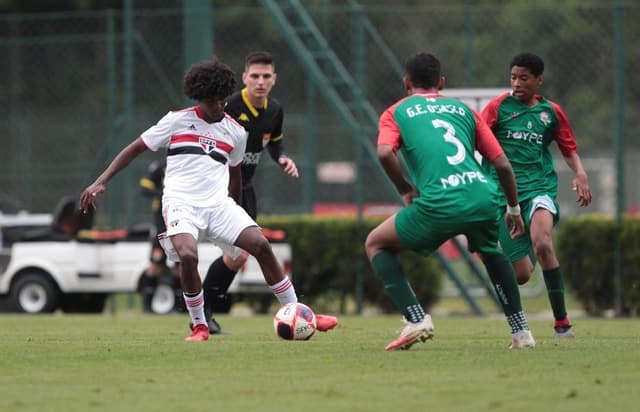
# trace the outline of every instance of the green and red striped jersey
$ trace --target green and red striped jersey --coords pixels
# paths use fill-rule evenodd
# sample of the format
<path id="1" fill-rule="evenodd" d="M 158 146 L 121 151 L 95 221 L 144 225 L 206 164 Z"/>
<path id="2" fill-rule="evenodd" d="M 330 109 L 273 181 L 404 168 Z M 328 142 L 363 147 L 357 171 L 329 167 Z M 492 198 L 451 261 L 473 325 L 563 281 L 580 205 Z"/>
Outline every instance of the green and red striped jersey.
<path id="1" fill-rule="evenodd" d="M 459 100 L 442 96 L 436 93 L 424 93 L 412 95 L 400 100 L 383 112 L 379 121 L 378 145 L 389 145 L 402 153 L 412 181 L 420 196 L 413 201 L 423 207 L 430 217 L 445 217 L 456 216 L 463 217 L 470 221 L 478 221 L 494 218 L 498 205 L 496 183 L 492 178 L 488 177 L 474 156 L 476 148 L 486 159 L 492 160 L 500 156 L 503 152 L 493 134 L 479 115 Z"/>
<path id="2" fill-rule="evenodd" d="M 540 193 L 547 193 L 556 198 L 558 180 L 549 146 L 555 140 L 563 156 L 569 156 L 576 152 L 577 148 L 576 140 L 572 128 L 564 111 L 559 105 L 541 96 L 537 95 L 538 104 L 532 107 L 527 106 L 507 92 L 491 100 L 482 112 L 482 116 L 494 133 L 510 162 L 514 170 L 518 187 L 519 201 L 528 200 Z M 490 166 L 491 173 L 495 176 L 495 170 Z M 502 199 L 502 204 L 507 203 Z"/>

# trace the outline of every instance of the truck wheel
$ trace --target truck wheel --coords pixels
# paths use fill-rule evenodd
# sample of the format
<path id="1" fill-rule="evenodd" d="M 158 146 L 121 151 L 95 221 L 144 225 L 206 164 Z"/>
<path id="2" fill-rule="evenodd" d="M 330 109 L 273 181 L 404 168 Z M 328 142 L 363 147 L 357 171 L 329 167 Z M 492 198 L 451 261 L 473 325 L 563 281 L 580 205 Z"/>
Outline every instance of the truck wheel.
<path id="1" fill-rule="evenodd" d="M 153 296 L 151 302 L 151 309 L 154 314 L 168 314 L 176 309 L 177 301 L 176 282 L 171 275 L 163 275 L 158 278 L 158 282 Z"/>
<path id="2" fill-rule="evenodd" d="M 19 277 L 12 288 L 11 295 L 11 300 L 13 304 L 20 312 L 31 313 L 51 313 L 57 309 L 60 294 L 56 285 L 49 277 L 42 273 L 27 273 Z"/>

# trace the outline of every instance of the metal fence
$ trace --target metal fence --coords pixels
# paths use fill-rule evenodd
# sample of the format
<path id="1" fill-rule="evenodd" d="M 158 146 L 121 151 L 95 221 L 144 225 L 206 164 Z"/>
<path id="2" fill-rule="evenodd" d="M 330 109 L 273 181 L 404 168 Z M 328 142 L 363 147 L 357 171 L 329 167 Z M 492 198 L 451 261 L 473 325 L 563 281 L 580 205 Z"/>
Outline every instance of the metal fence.
<path id="1" fill-rule="evenodd" d="M 245 54 L 258 49 L 270 50 L 276 55 L 278 80 L 272 94 L 285 106 L 285 136 L 287 150 L 300 166 L 301 179 L 289 179 L 266 157 L 255 180 L 262 214 L 308 213 L 319 203 L 385 203 L 397 200 L 376 163 L 358 142 L 373 146 L 376 133 L 364 128 L 364 136 L 355 136 L 310 70 L 268 6 L 277 6 L 285 17 L 295 14 L 291 4 L 300 3 L 340 64 L 346 68 L 364 101 L 379 112 L 402 96 L 401 61 L 410 54 L 424 50 L 440 56 L 448 88 L 508 88 L 509 61 L 514 54 L 528 49 L 541 55 L 546 63 L 544 94 L 563 105 L 573 124 L 596 197 L 592 211 L 615 214 L 618 200 L 624 210 L 640 203 L 638 184 L 638 142 L 632 139 L 640 130 L 637 114 L 640 96 L 639 64 L 640 6 L 633 2 L 546 2 L 398 1 L 391 5 L 381 1 L 170 1 L 156 2 L 125 0 L 122 9 L 0 15 L 0 102 L 5 109 L 0 113 L 0 211 L 18 207 L 35 212 L 49 212 L 62 195 L 79 195 L 123 146 L 169 111 L 191 104 L 181 96 L 181 79 L 189 64 L 215 53 L 241 75 Z M 101 226 L 121 226 L 148 219 L 149 202 L 141 196 L 137 183 L 149 162 L 161 154 L 145 154 L 114 180 L 98 208 Z M 556 163 L 561 171 L 561 202 L 565 216 L 577 213 L 562 159 Z M 623 197 L 617 198 L 616 185 L 624 184 Z M 319 64 L 321 71 L 329 71 L 329 63 Z"/>

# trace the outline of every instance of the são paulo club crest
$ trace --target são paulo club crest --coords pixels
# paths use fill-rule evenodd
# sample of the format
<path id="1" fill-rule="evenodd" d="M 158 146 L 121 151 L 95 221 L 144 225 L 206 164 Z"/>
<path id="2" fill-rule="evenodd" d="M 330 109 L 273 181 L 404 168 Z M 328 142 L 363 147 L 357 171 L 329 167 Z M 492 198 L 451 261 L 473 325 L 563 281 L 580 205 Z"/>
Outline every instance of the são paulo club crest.
<path id="1" fill-rule="evenodd" d="M 203 148 L 204 152 L 208 154 L 212 152 L 216 147 L 216 141 L 213 139 L 209 137 L 205 136 L 199 136 L 199 143 L 202 148 Z"/>

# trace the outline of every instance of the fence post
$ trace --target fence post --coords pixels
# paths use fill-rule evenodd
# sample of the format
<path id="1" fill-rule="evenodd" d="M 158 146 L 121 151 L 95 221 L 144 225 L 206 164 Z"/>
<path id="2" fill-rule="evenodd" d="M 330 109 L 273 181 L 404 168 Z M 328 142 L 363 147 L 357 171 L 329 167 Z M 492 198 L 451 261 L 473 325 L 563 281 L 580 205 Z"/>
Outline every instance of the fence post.
<path id="1" fill-rule="evenodd" d="M 185 67 L 189 67 L 192 64 L 200 60 L 206 59 L 211 57 L 214 49 L 213 6 L 210 0 L 205 1 L 199 0 L 183 0 L 183 36 Z"/>
<path id="2" fill-rule="evenodd" d="M 624 153 L 625 148 L 624 137 L 624 124 L 625 100 L 624 91 L 625 87 L 624 70 L 625 61 L 624 52 L 624 29 L 623 25 L 624 17 L 624 11 L 620 1 L 617 1 L 614 10 L 614 82 L 613 123 L 616 159 L 616 217 L 618 232 L 614 257 L 614 284 L 615 290 L 614 307 L 617 316 L 621 316 L 623 309 L 622 294 L 623 260 L 620 233 L 625 206 Z"/>

